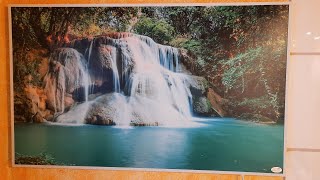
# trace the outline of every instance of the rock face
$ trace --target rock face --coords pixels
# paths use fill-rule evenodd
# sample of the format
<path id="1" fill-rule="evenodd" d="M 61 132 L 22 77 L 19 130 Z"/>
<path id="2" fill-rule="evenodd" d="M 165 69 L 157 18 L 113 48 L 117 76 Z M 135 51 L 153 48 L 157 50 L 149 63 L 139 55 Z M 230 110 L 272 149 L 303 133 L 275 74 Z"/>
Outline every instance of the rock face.
<path id="1" fill-rule="evenodd" d="M 50 110 L 46 109 L 46 101 L 47 97 L 43 89 L 30 85 L 28 85 L 24 88 L 24 92 L 23 92 L 19 94 L 15 94 L 14 102 L 15 122 L 36 122 L 38 123 L 46 121 L 44 120 L 52 118 L 52 113 Z"/>
<path id="2" fill-rule="evenodd" d="M 49 109 L 55 112 L 64 112 L 65 109 L 69 109 L 73 104 L 75 99 L 79 101 L 82 101 L 86 99 L 86 92 L 91 84 L 85 65 L 86 63 L 84 57 L 77 51 L 73 49 L 69 48 L 61 48 L 53 52 L 50 58 L 49 69 L 47 74 L 44 79 L 45 89 L 47 97 L 47 101 L 46 102 Z"/>
<path id="3" fill-rule="evenodd" d="M 115 42 L 110 41 L 109 42 L 107 38 L 105 41 L 100 40 L 95 40 L 95 42 L 90 46 L 89 51 L 91 52 L 88 56 L 88 66 L 93 84 L 95 85 L 96 92 L 101 92 L 103 93 L 112 92 L 114 87 L 113 86 L 115 82 L 114 75 L 117 74 L 123 75 L 117 80 L 125 79 L 129 78 L 129 75 L 134 67 L 134 63 L 132 59 L 132 54 L 124 44 L 115 44 Z M 119 86 L 123 89 L 125 84 L 122 82 Z"/>

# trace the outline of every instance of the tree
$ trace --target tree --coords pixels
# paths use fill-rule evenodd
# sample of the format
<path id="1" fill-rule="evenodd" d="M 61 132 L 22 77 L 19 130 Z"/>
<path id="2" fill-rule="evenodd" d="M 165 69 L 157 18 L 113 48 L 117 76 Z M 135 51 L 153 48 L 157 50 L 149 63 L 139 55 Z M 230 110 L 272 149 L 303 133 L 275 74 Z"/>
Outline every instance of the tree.
<path id="1" fill-rule="evenodd" d="M 69 42 L 68 34 L 79 35 L 91 26 L 94 25 L 100 28 L 113 29 L 117 32 L 121 30 L 125 31 L 131 19 L 137 15 L 137 8 L 106 7 L 96 8 L 74 7 L 42 7 L 24 8 L 16 7 L 12 9 L 12 14 L 14 15 L 12 25 L 15 30 L 13 34 L 14 45 L 17 45 L 21 38 L 28 36 L 32 43 L 37 43 L 42 47 L 47 49 L 50 51 L 55 48 L 60 46 L 65 42 Z M 24 34 L 15 33 L 20 31 Z M 98 34 L 90 34 L 94 36 Z"/>
<path id="2" fill-rule="evenodd" d="M 137 23 L 134 28 L 134 32 L 143 35 L 150 37 L 158 43 L 163 44 L 167 44 L 170 42 L 173 37 L 174 30 L 172 26 L 162 19 L 160 20 L 153 19 L 148 17 L 141 17 Z"/>

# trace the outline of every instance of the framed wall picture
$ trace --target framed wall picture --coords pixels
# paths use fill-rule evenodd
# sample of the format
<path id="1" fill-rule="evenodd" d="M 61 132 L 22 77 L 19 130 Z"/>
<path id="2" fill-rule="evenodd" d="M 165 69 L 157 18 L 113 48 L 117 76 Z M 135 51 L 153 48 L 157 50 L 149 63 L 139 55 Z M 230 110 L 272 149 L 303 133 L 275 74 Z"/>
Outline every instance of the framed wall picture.
<path id="1" fill-rule="evenodd" d="M 178 170 L 265 173 L 278 173 L 282 176 L 284 150 L 285 101 L 289 4 L 180 4 L 172 5 L 158 4 L 154 5 L 81 5 L 11 6 L 9 10 L 10 14 L 11 52 L 11 67 L 13 155 L 14 166 L 49 166 L 125 169 Z"/>

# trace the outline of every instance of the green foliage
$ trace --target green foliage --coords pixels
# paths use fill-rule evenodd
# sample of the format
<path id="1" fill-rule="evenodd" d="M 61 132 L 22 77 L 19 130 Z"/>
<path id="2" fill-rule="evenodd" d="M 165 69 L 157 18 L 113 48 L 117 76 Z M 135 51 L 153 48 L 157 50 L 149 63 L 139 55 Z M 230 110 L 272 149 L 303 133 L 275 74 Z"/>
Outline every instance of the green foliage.
<path id="1" fill-rule="evenodd" d="M 163 15 L 168 21 L 171 25 L 175 27 L 175 30 L 178 34 L 183 35 L 187 35 L 191 34 L 194 30 L 195 28 L 199 28 L 198 26 L 194 26 L 202 17 L 202 12 L 204 8 L 205 7 L 192 7 L 188 6 L 190 7 L 169 7 L 162 10 Z"/>
<path id="2" fill-rule="evenodd" d="M 54 158 L 50 155 L 45 153 L 42 153 L 38 155 L 32 156 L 24 155 L 17 153 L 15 155 L 15 163 L 18 164 L 35 165 L 63 165 L 58 163 L 57 163 Z"/>
<path id="3" fill-rule="evenodd" d="M 31 84 L 37 86 L 41 86 L 42 84 L 42 78 L 38 72 L 39 66 L 44 57 L 45 56 L 41 55 L 37 52 L 31 52 L 25 53 L 24 49 L 17 49 L 13 54 L 13 69 L 14 73 L 13 79 L 15 83 L 14 82 L 14 87 L 16 91 L 16 92 L 20 92 L 23 90 L 25 83 Z"/>
<path id="4" fill-rule="evenodd" d="M 239 104 L 237 105 L 244 106 L 248 106 L 256 109 L 257 108 L 265 109 L 266 108 L 270 106 L 271 106 L 270 100 L 269 100 L 268 96 L 260 96 L 262 97 L 254 98 L 244 98 L 243 101 L 239 102 Z"/>
<path id="5" fill-rule="evenodd" d="M 160 20 L 154 19 L 147 17 L 141 17 L 134 27 L 134 32 L 138 34 L 144 35 L 150 37 L 157 42 L 163 44 L 168 44 L 171 40 L 173 37 L 174 30 L 172 26 L 165 21 L 164 20 Z"/>
<path id="6" fill-rule="evenodd" d="M 272 110 L 268 110 L 273 113 L 273 116 L 278 119 L 283 116 L 281 112 L 284 108 L 285 77 L 285 58 L 286 50 L 284 42 L 280 43 L 276 43 L 259 47 L 255 49 L 251 49 L 244 53 L 238 55 L 234 58 L 220 62 L 225 70 L 222 77 L 222 84 L 226 87 L 226 91 L 230 90 L 235 93 L 237 93 L 238 100 L 244 101 L 237 105 L 250 107 L 254 112 L 270 106 Z M 263 104 L 261 104 L 261 100 L 265 100 Z"/>
<path id="7" fill-rule="evenodd" d="M 261 56 L 261 49 L 260 47 L 255 49 L 251 49 L 246 52 L 242 54 L 240 54 L 234 58 L 228 60 L 222 61 L 221 60 L 222 68 L 224 68 L 225 69 L 222 80 L 222 84 L 226 87 L 226 91 L 233 88 L 237 88 L 240 86 L 235 86 L 239 80 L 240 78 L 244 78 L 247 80 L 249 80 L 243 76 L 251 76 L 251 74 L 254 74 L 260 72 L 260 70 L 258 67 L 262 60 L 258 58 Z M 239 85 L 243 87 L 244 89 L 245 84 L 244 82 Z M 256 78 L 258 77 L 254 77 L 252 78 Z"/>
<path id="8" fill-rule="evenodd" d="M 187 41 L 182 45 L 182 48 L 184 48 L 197 54 L 200 53 L 201 53 L 202 47 L 202 45 L 200 41 L 193 39 L 191 39 Z"/>
<path id="9" fill-rule="evenodd" d="M 263 122 L 261 123 L 266 123 L 271 124 L 275 123 L 274 120 L 260 114 L 250 113 L 244 113 L 239 116 L 240 119 L 259 123 Z"/>

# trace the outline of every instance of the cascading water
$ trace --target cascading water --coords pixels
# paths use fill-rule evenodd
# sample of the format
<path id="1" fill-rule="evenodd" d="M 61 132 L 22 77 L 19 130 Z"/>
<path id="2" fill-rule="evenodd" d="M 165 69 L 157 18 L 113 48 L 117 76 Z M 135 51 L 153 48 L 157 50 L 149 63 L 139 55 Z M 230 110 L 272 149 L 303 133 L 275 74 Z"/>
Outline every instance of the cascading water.
<path id="1" fill-rule="evenodd" d="M 58 122 L 71 123 L 77 122 L 77 123 L 108 121 L 120 126 L 139 125 L 150 125 L 179 126 L 187 124 L 192 121 L 192 96 L 188 87 L 189 76 L 179 72 L 179 67 L 178 50 L 172 47 L 161 45 L 156 43 L 149 37 L 137 35 L 131 35 L 117 39 L 113 39 L 106 37 L 99 37 L 91 41 L 85 53 L 89 53 L 90 62 L 99 61 L 108 68 L 102 69 L 103 72 L 111 68 L 112 77 L 98 77 L 92 75 L 86 72 L 95 72 L 94 68 L 102 68 L 100 67 L 89 66 L 89 70 L 85 69 L 86 65 L 82 62 L 83 56 L 72 51 L 76 55 L 78 64 L 71 64 L 77 66 L 80 74 L 84 75 L 76 83 L 85 88 L 86 94 L 86 102 L 89 93 L 86 87 L 95 82 L 110 84 L 110 79 L 112 82 L 112 92 L 107 92 L 91 101 L 76 105 L 75 107 L 58 117 Z M 63 84 L 63 80 L 56 79 L 56 81 L 47 81 L 48 89 L 58 89 L 59 84 Z M 105 53 L 100 56 L 92 56 L 92 53 Z M 64 66 L 64 71 L 69 70 L 67 62 Z M 94 51 L 99 47 L 106 51 Z M 67 92 L 70 87 L 60 88 Z M 89 107 L 87 114 L 84 107 Z M 91 57 L 99 57 L 98 60 Z M 52 76 L 50 72 L 47 77 Z M 63 104 L 63 102 L 58 103 Z"/>
<path id="2" fill-rule="evenodd" d="M 148 44 L 148 45 L 151 49 L 152 52 L 156 57 L 161 65 L 167 69 L 174 72 L 178 72 L 179 70 L 179 58 L 178 60 L 179 53 L 177 48 L 174 48 L 170 46 L 161 45 L 154 42 L 150 37 L 138 35 L 135 35 L 135 37 L 139 38 L 139 39 Z"/>
<path id="3" fill-rule="evenodd" d="M 110 51 L 111 57 L 111 64 L 113 75 L 113 87 L 115 92 L 120 93 L 120 85 L 119 74 L 117 64 L 117 51 L 115 47 L 110 46 L 111 52 Z"/>
<path id="4" fill-rule="evenodd" d="M 174 56 L 179 57 L 173 52 L 177 52 L 172 47 L 166 46 L 161 46 L 148 39 L 148 43 L 143 43 L 138 39 L 146 38 L 141 36 L 139 38 L 133 37 L 125 39 L 129 48 L 133 54 L 133 59 L 135 63 L 135 67 L 132 74 L 129 82 L 130 96 L 131 98 L 129 103 L 136 104 L 136 100 L 140 98 L 146 98 L 154 102 L 157 106 L 144 107 L 146 112 L 147 113 L 157 111 L 151 108 L 155 107 L 161 109 L 168 108 L 167 114 L 171 111 L 170 117 L 165 117 L 172 120 L 169 124 L 184 121 L 191 121 L 191 105 L 189 101 L 192 97 L 188 87 L 184 83 L 187 79 L 187 77 L 177 73 L 171 72 L 177 70 L 173 66 Z M 171 108 L 176 109 L 178 113 L 174 112 Z M 165 57 L 163 56 L 163 52 L 167 52 Z M 164 120 L 160 120 L 158 123 L 164 122 Z M 155 52 L 161 52 L 159 53 L 153 53 Z M 158 118 L 157 116 L 152 118 Z M 168 122 L 164 123 L 168 125 Z"/>
<path id="5" fill-rule="evenodd" d="M 88 51 L 88 64 L 89 64 L 92 52 L 93 42 L 94 44 L 94 39 L 93 39 L 90 44 L 89 48 L 85 50 Z"/>

